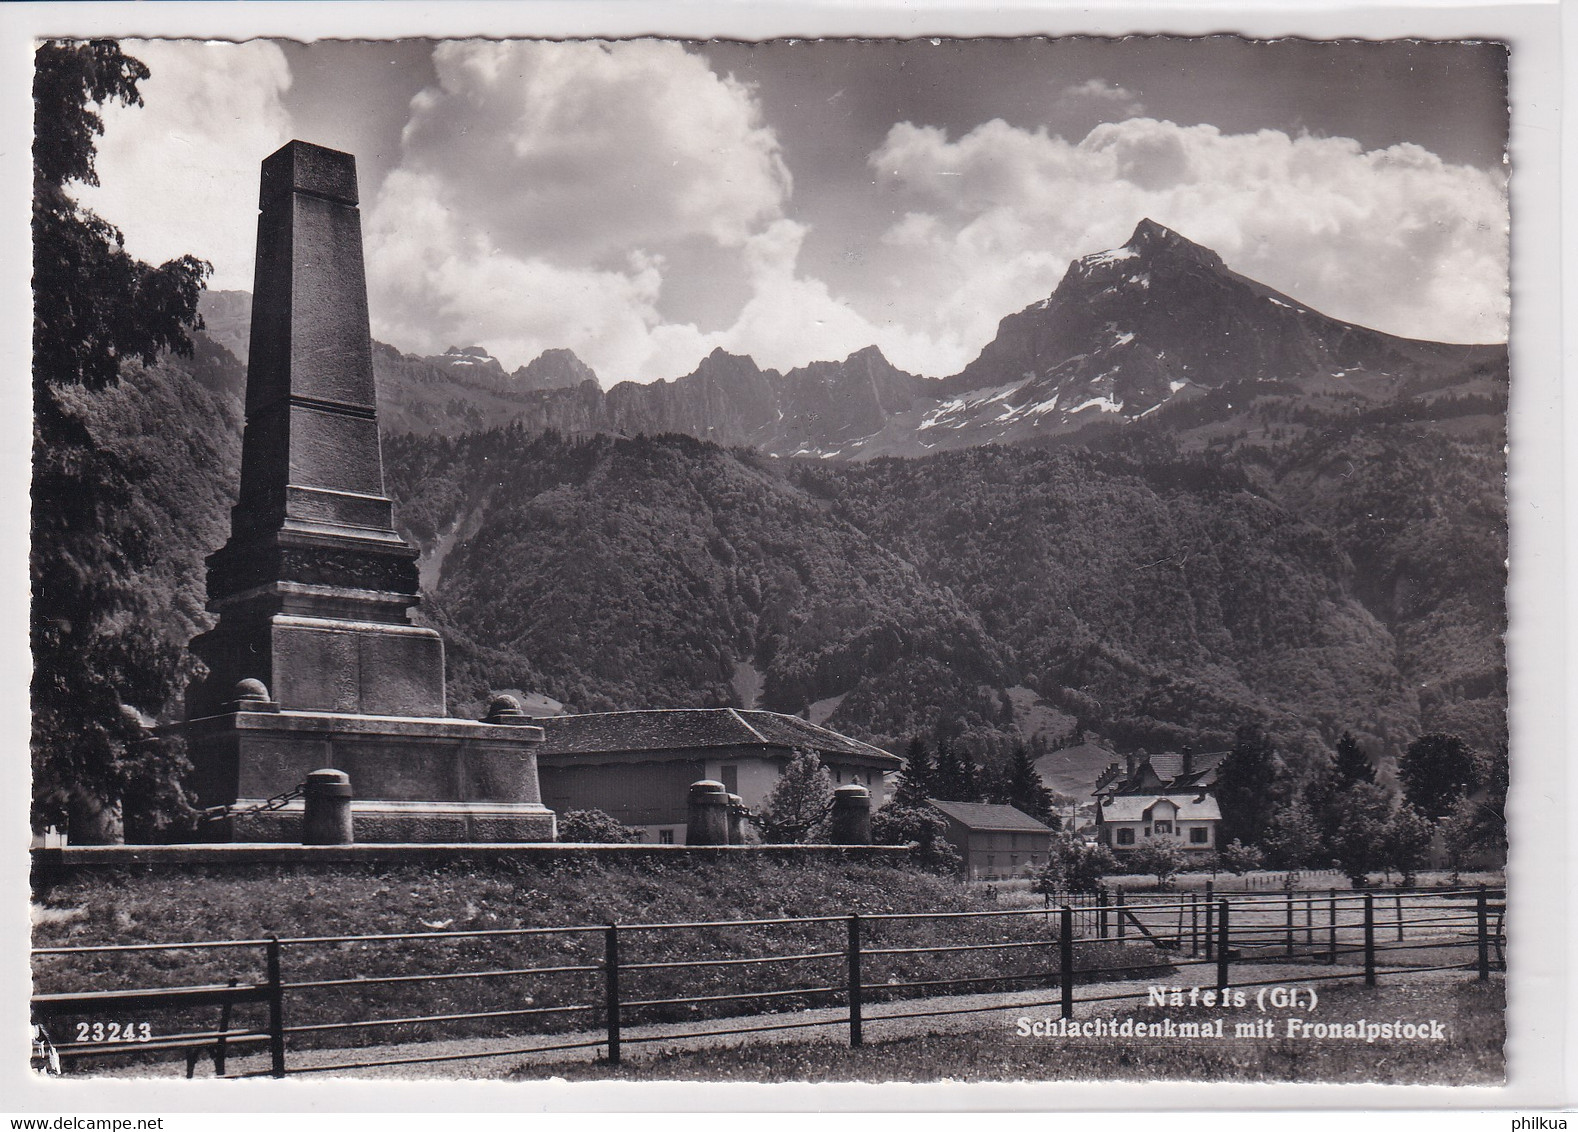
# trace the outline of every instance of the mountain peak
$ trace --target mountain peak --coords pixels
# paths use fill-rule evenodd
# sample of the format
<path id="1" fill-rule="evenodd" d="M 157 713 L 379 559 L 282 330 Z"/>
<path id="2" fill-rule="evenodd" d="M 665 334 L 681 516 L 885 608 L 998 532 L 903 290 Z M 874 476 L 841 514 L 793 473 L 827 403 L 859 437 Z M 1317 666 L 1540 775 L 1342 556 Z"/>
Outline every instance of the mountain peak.
<path id="1" fill-rule="evenodd" d="M 1139 221 L 1123 250 L 1148 257 L 1159 253 L 1184 257 L 1206 266 L 1221 268 L 1225 267 L 1220 257 L 1213 251 L 1146 217 Z"/>
<path id="2" fill-rule="evenodd" d="M 1181 243 L 1193 245 L 1179 234 L 1147 217 L 1140 220 L 1133 232 L 1126 246 L 1136 249 L 1153 245 L 1169 246 Z"/>

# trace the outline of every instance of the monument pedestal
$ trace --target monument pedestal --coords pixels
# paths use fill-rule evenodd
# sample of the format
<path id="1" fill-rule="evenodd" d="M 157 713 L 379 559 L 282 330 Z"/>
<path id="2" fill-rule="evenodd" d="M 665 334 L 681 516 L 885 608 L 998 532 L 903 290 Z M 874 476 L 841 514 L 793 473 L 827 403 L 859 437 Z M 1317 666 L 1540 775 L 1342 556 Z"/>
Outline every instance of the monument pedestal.
<path id="1" fill-rule="evenodd" d="M 353 789 L 352 817 L 357 842 L 448 842 L 553 841 L 555 834 L 554 814 L 541 803 L 535 749 L 544 740 L 541 727 L 441 718 L 386 717 L 321 711 L 275 710 L 253 703 L 222 714 L 190 720 L 184 727 L 194 768 L 193 784 L 204 804 L 230 807 L 228 841 L 301 842 L 302 802 L 298 799 L 272 811 L 254 809 L 266 800 L 304 782 L 311 771 L 332 768 L 348 773 Z"/>

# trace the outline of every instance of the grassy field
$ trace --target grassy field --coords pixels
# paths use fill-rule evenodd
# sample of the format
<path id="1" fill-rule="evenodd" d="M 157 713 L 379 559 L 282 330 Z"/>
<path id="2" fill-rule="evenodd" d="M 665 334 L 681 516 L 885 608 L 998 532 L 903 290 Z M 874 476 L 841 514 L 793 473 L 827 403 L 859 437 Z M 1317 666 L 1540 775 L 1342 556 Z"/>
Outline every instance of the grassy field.
<path id="1" fill-rule="evenodd" d="M 590 862 L 485 867 L 459 859 L 443 868 L 308 870 L 279 866 L 247 873 L 127 874 L 58 884 L 34 910 L 36 946 L 366 935 L 596 925 L 593 931 L 546 935 L 286 943 L 282 952 L 284 981 L 340 984 L 286 992 L 288 1026 L 494 1011 L 502 1016 L 292 1034 L 292 1048 L 575 1029 L 602 1023 L 604 925 L 911 912 L 961 912 L 997 908 L 987 893 L 946 878 L 885 864 L 744 860 L 718 865 Z M 622 988 L 627 1022 L 671 1022 L 753 1011 L 787 1011 L 834 1002 L 842 991 L 848 923 L 841 921 L 649 931 L 630 928 L 621 931 Z M 1056 985 L 1056 918 L 1028 915 L 939 921 L 868 921 L 863 946 L 901 951 L 867 959 L 865 980 L 893 984 L 976 978 L 979 991 Z M 34 977 L 37 992 L 147 988 L 263 981 L 263 948 L 106 953 L 36 957 Z M 1075 949 L 1078 968 L 1133 966 L 1156 974 L 1170 970 L 1169 959 L 1149 949 L 1091 942 Z M 218 1010 L 209 1008 L 150 1017 L 156 1034 L 213 1029 Z M 751 959 L 776 954 L 796 959 L 729 966 L 639 967 L 643 964 Z M 983 942 L 1025 944 L 1002 952 L 948 951 L 946 947 Z M 260 1027 L 262 1007 L 237 1007 L 234 1026 Z M 873 1001 L 928 991 L 896 986 L 870 994 Z M 724 997 L 742 991 L 765 996 L 745 1003 Z M 456 978 L 470 972 L 515 972 L 497 977 Z M 440 975 L 396 983 L 375 980 Z"/>
<path id="2" fill-rule="evenodd" d="M 1504 985 L 1497 979 L 1488 982 L 1458 981 L 1447 984 L 1401 983 L 1372 988 L 1345 985 L 1328 987 L 1312 1020 L 1341 1022 L 1436 1019 L 1447 1030 L 1448 1040 L 1437 1042 L 1291 1039 L 1143 1040 L 1128 1038 L 1051 1039 L 1018 1036 L 1015 1012 L 1006 1010 L 991 1029 L 903 1037 L 884 1042 L 876 1025 L 863 1048 L 852 1050 L 838 1040 L 746 1045 L 652 1054 L 631 1051 L 617 1068 L 604 1061 L 524 1066 L 506 1074 L 520 1080 L 560 1077 L 572 1080 L 845 1081 L 1064 1081 L 1139 1080 L 1499 1085 L 1505 1079 Z M 1201 1017 L 1200 1010 L 1139 1008 L 1116 1015 L 1147 1021 Z"/>

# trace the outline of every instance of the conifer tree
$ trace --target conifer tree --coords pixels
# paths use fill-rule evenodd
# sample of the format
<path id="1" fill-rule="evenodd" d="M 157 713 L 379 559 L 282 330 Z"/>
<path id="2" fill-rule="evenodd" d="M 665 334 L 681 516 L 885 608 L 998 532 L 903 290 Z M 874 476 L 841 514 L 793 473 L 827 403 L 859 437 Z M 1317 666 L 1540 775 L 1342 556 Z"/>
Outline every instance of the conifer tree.
<path id="1" fill-rule="evenodd" d="M 1260 845 L 1265 835 L 1270 821 L 1274 803 L 1272 792 L 1275 779 L 1275 752 L 1268 735 L 1256 724 L 1246 724 L 1238 728 L 1234 748 L 1223 761 L 1218 773 L 1217 798 L 1222 814 L 1220 837 L 1225 842 L 1239 840 L 1248 845 Z"/>
<path id="2" fill-rule="evenodd" d="M 1376 775 L 1374 767 L 1361 749 L 1351 733 L 1345 731 L 1336 747 L 1336 756 L 1334 766 L 1336 788 L 1339 792 L 1359 781 L 1374 783 Z"/>
<path id="3" fill-rule="evenodd" d="M 1051 793 L 1046 787 L 1030 758 L 1029 753 L 1023 744 L 1015 746 L 1010 758 L 1008 773 L 1008 803 L 1027 815 L 1049 824 L 1053 819 L 1053 801 Z"/>
<path id="4" fill-rule="evenodd" d="M 893 799 L 893 804 L 908 807 L 923 806 L 927 798 L 933 796 L 935 769 L 931 752 L 922 736 L 916 736 L 910 741 L 905 754 L 905 765 Z"/>

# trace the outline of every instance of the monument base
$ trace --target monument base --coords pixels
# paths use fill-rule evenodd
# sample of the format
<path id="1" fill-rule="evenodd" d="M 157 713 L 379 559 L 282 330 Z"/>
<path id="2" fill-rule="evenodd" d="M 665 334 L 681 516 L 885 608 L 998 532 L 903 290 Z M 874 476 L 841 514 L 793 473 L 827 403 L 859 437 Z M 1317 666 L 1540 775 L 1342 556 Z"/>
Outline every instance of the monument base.
<path id="1" fill-rule="evenodd" d="M 497 843 L 554 842 L 556 837 L 555 814 L 538 804 L 360 801 L 351 804 L 354 835 L 357 843 Z M 298 800 L 277 810 L 238 814 L 230 819 L 227 840 L 238 843 L 302 843 L 303 805 Z M 238 800 L 235 806 L 239 812 L 260 800 Z"/>
<path id="2" fill-rule="evenodd" d="M 350 776 L 354 835 L 358 842 L 552 841 L 555 834 L 554 814 L 540 802 L 535 747 L 544 740 L 541 728 L 527 724 L 307 711 L 278 711 L 272 704 L 241 701 L 237 710 L 189 721 L 183 729 L 194 770 L 192 782 L 204 807 L 228 807 L 230 815 L 201 834 L 205 840 L 300 842 L 303 803 L 297 800 L 268 803 L 297 789 L 311 771 L 332 767 Z"/>

